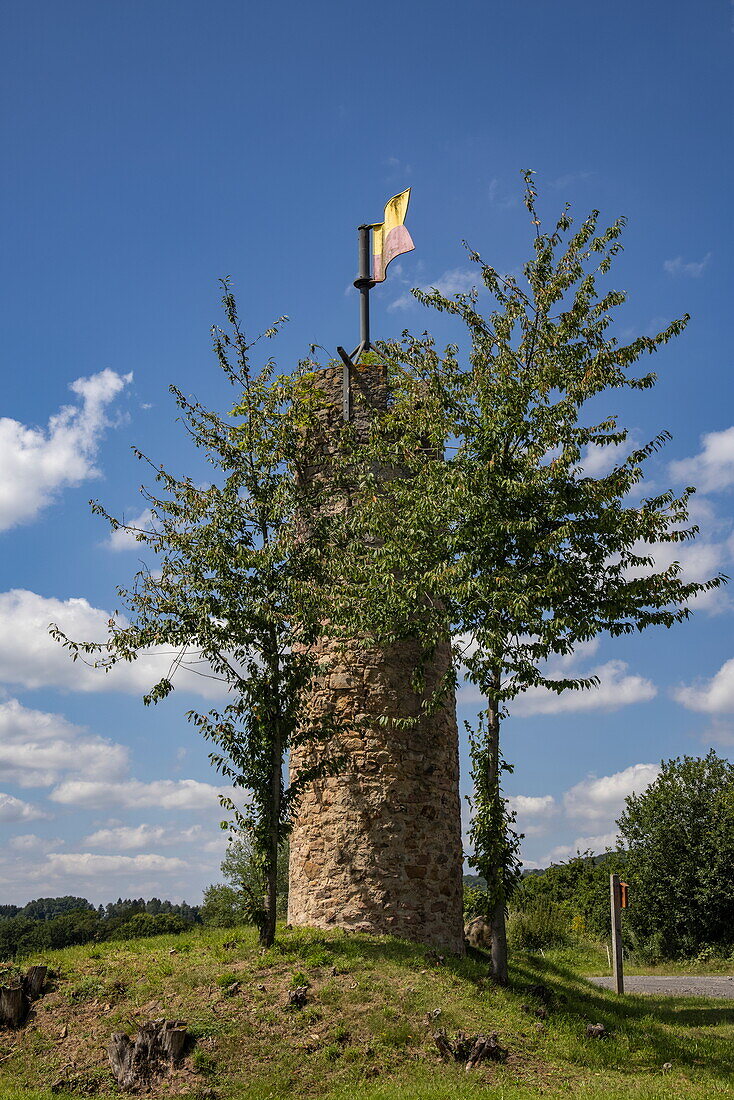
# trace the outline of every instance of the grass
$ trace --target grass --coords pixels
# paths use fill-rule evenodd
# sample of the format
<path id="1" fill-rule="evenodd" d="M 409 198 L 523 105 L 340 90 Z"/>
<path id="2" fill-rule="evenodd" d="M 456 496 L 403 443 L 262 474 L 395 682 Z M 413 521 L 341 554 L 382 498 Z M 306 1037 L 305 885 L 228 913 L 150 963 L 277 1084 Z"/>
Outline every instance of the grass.
<path id="1" fill-rule="evenodd" d="M 665 975 L 676 976 L 706 975 L 717 976 L 734 975 L 734 957 L 724 958 L 717 956 L 704 954 L 697 959 L 667 961 L 657 964 L 639 963 L 632 954 L 629 958 L 625 953 L 624 968 L 625 975 Z M 589 941 L 582 941 L 572 946 L 546 949 L 543 954 L 537 953 L 537 957 L 571 969 L 581 976 L 606 975 L 611 973 L 608 957 L 604 945 Z"/>
<path id="2" fill-rule="evenodd" d="M 587 982 L 579 973 L 606 972 L 590 948 L 516 956 L 510 990 L 497 989 L 487 979 L 487 960 L 480 955 L 437 964 L 431 953 L 415 945 L 387 938 L 282 929 L 275 949 L 260 953 L 252 929 L 194 930 L 177 936 L 70 948 L 28 960 L 50 963 L 57 977 L 21 1033 L 0 1032 L 0 1100 L 48 1100 L 93 1095 L 103 1100 L 116 1096 L 103 1049 L 112 1031 L 134 1032 L 142 1021 L 164 1015 L 186 1020 L 197 1041 L 180 1069 L 159 1083 L 153 1095 L 191 1100 L 206 1096 L 229 1100 L 458 1100 L 523 1100 L 540 1096 L 592 1100 L 694 1100 L 734 1096 L 734 1003 L 718 1000 L 628 996 L 622 999 Z M 510 1053 L 506 1064 L 484 1064 L 468 1075 L 460 1065 L 441 1063 L 432 1040 L 434 1026 L 471 1033 L 495 1031 Z M 531 1013 L 540 1003 L 527 989 L 541 982 L 549 990 L 550 1016 L 542 1023 Z M 301 1010 L 285 1010 L 289 989 L 308 985 L 307 1005 Z M 589 1022 L 603 1022 L 611 1035 L 606 1041 L 585 1038 Z M 435 1024 L 427 1022 L 427 1014 L 440 1010 Z"/>

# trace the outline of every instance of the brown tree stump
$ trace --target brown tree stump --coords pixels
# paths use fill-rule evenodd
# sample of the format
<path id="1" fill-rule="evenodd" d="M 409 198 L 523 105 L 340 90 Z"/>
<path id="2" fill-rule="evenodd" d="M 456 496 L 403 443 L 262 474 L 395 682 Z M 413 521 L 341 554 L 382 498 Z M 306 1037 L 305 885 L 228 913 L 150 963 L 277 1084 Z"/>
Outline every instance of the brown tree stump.
<path id="1" fill-rule="evenodd" d="M 13 1028 L 18 1028 L 24 1023 L 30 1009 L 31 1002 L 23 988 L 22 983 L 20 981 L 9 985 L 0 986 L 0 1024 Z"/>
<path id="2" fill-rule="evenodd" d="M 433 1038 L 442 1058 L 464 1063 L 467 1071 L 472 1069 L 483 1061 L 488 1059 L 502 1062 L 506 1060 L 508 1052 L 497 1043 L 498 1036 L 496 1032 L 485 1035 L 468 1036 L 462 1031 L 458 1031 L 454 1041 L 449 1040 L 444 1029 L 440 1029 L 433 1034 Z"/>
<path id="3" fill-rule="evenodd" d="M 32 1002 L 40 997 L 45 987 L 48 968 L 44 966 L 31 966 L 27 972 L 5 985 L 0 985 L 0 1025 L 15 1028 L 21 1027 L 27 1018 Z"/>
<path id="4" fill-rule="evenodd" d="M 183 1053 L 187 1039 L 186 1024 L 182 1021 L 169 1021 L 159 1019 L 142 1024 L 134 1041 L 125 1033 L 113 1033 L 107 1045 L 107 1056 L 119 1087 L 124 1091 L 147 1087 L 155 1077 L 164 1073 L 179 1061 Z"/>
<path id="5" fill-rule="evenodd" d="M 44 990 L 48 973 L 48 967 L 41 965 L 36 965 L 29 968 L 22 980 L 24 990 L 30 999 L 33 1001 L 39 998 Z"/>

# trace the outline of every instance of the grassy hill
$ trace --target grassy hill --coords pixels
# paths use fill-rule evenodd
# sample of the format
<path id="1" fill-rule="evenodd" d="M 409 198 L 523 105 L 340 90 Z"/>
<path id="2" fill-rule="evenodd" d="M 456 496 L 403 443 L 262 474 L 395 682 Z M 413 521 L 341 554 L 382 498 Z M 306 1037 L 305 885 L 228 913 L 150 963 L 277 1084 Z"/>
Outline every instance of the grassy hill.
<path id="1" fill-rule="evenodd" d="M 487 963 L 482 957 L 441 961 L 434 953 L 402 941 L 353 935 L 282 930 L 276 948 L 261 953 L 252 929 L 195 930 L 175 936 L 70 948 L 26 961 L 48 963 L 56 972 L 52 985 L 21 1032 L 0 1031 L 0 1097 L 4 1100 L 50 1100 L 54 1097 L 117 1096 L 103 1049 L 113 1030 L 134 1033 L 141 1022 L 161 1016 L 186 1020 L 196 1039 L 182 1066 L 157 1085 L 152 1095 L 225 1100 L 275 1100 L 312 1097 L 327 1100 L 444 1100 L 457 1097 L 490 1100 L 573 1096 L 582 1100 L 672 1100 L 734 1096 L 734 1003 L 612 995 L 593 986 L 560 962 L 528 955 L 515 960 L 510 990 L 497 990 L 487 980 Z M 486 1063 L 467 1074 L 462 1065 L 441 1062 L 431 1034 L 440 1025 L 448 1034 L 496 1031 L 509 1054 L 506 1064 Z M 540 982 L 548 988 L 549 1017 L 542 1021 L 533 1014 L 542 1001 L 527 988 Z M 308 985 L 308 1001 L 301 1010 L 285 1008 L 289 988 Z M 604 1040 L 586 1038 L 586 1024 L 603 1022 L 612 1035 Z"/>

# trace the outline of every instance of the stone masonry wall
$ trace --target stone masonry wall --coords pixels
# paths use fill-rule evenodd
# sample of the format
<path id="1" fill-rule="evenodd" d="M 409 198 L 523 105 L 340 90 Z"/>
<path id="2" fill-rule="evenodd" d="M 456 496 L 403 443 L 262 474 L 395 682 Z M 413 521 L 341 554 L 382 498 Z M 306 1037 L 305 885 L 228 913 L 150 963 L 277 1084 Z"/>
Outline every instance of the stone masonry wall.
<path id="1" fill-rule="evenodd" d="M 417 644 L 410 639 L 383 650 L 346 652 L 324 639 L 317 654 L 324 669 L 310 701 L 315 714 L 334 713 L 347 720 L 337 749 L 346 753 L 346 769 L 337 776 L 313 782 L 303 796 L 290 841 L 289 923 L 323 928 L 338 927 L 377 934 L 391 934 L 463 954 L 461 825 L 460 820 L 458 739 L 454 699 L 433 714 L 421 716 L 417 726 L 407 731 L 377 724 L 379 716 L 419 716 L 421 703 L 411 688 L 411 675 L 419 658 Z M 385 406 L 386 392 L 383 368 L 371 366 L 355 372 L 353 383 L 353 421 L 358 432 L 374 407 Z M 333 450 L 341 426 L 342 368 L 326 368 L 317 378 L 329 400 L 324 414 L 322 454 Z M 447 667 L 449 648 L 438 649 L 426 677 L 429 692 Z M 294 773 L 307 761 L 303 752 L 293 751 L 290 764 Z"/>

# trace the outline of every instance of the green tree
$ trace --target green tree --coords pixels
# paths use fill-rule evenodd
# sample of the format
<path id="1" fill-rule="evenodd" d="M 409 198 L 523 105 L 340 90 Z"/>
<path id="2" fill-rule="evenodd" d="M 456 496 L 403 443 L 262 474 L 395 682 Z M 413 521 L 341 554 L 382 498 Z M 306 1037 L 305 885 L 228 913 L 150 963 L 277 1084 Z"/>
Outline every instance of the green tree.
<path id="1" fill-rule="evenodd" d="M 226 706 L 206 712 L 190 711 L 189 718 L 214 748 L 209 758 L 233 786 L 249 793 L 244 807 L 224 798 L 235 831 L 248 831 L 265 890 L 249 910 L 265 946 L 273 942 L 277 909 L 278 859 L 301 788 L 333 766 L 324 747 L 317 762 L 288 787 L 284 779 L 284 754 L 299 741 L 327 743 L 330 731 L 325 719 L 319 726 L 310 719 L 305 690 L 316 670 L 310 648 L 324 614 L 319 602 L 326 510 L 320 507 L 319 485 L 308 485 L 299 472 L 308 455 L 303 448 L 309 421 L 309 383 L 298 370 L 292 377 L 275 377 L 272 359 L 258 372 L 254 371 L 233 295 L 225 280 L 223 302 L 228 325 L 212 329 L 217 362 L 236 392 L 233 414 L 226 419 L 170 387 L 194 447 L 203 451 L 218 480 L 206 486 L 173 474 L 135 451 L 153 469 L 159 490 L 142 490 L 153 518 L 149 528 L 132 527 L 111 516 L 98 502 L 91 505 L 117 530 L 123 527 L 158 557 L 157 570 L 140 569 L 131 587 L 118 590 L 130 622 L 112 618 L 105 643 L 71 641 L 54 625 L 51 632 L 78 658 L 106 669 L 162 647 L 174 653 L 170 673 L 151 686 L 144 703 L 158 703 L 174 689 L 175 671 L 189 660 L 194 671 L 219 678 L 227 694 Z M 276 335 L 278 324 L 264 335 Z"/>
<path id="2" fill-rule="evenodd" d="M 225 882 L 221 884 L 211 885 L 205 890 L 201 916 L 204 923 L 216 927 L 227 927 L 241 923 L 247 919 L 257 901 L 264 893 L 262 869 L 249 834 L 234 834 L 230 837 L 225 857 L 220 866 Z M 287 913 L 289 847 L 286 840 L 279 850 L 277 864 L 276 912 L 280 918 Z"/>
<path id="3" fill-rule="evenodd" d="M 688 317 L 673 321 L 660 333 L 620 343 L 609 327 L 626 294 L 602 285 L 621 246 L 622 219 L 601 230 L 595 210 L 574 231 L 568 205 L 550 232 L 542 232 L 531 173 L 525 173 L 525 202 L 533 226 L 533 252 L 520 277 L 504 276 L 471 251 L 478 277 L 494 303 L 483 313 L 477 291 L 448 298 L 437 291 L 412 291 L 420 302 L 463 321 L 469 346 L 466 356 L 452 344 L 441 355 L 428 334 L 382 345 L 392 384 L 392 408 L 374 423 L 371 440 L 345 460 L 360 471 L 351 511 L 345 514 L 344 558 L 336 570 L 351 581 L 340 596 L 346 623 L 379 641 L 412 635 L 421 638 L 427 650 L 439 639 L 454 638 L 457 664 L 487 702 L 472 742 L 473 806 L 471 863 L 488 883 L 487 907 L 493 930 L 492 970 L 498 981 L 506 981 L 505 909 L 517 879 L 517 843 L 500 783 L 503 767 L 499 731 L 510 701 L 528 688 L 542 686 L 554 692 L 594 687 L 595 679 L 552 672 L 547 659 L 571 654 L 575 647 L 603 632 L 615 636 L 676 623 L 689 616 L 692 597 L 722 582 L 721 576 L 702 584 L 682 581 L 679 563 L 656 569 L 655 544 L 691 540 L 698 530 L 687 517 L 690 488 L 677 497 L 672 490 L 637 499 L 645 463 L 670 437 L 664 431 L 644 446 L 631 446 L 629 433 L 603 405 L 619 390 L 647 391 L 655 384 L 655 374 L 633 372 L 634 363 L 682 332 Z M 586 455 L 608 455 L 608 472 L 595 475 L 584 468 Z"/>
<path id="4" fill-rule="evenodd" d="M 664 761 L 657 779 L 641 794 L 628 796 L 618 824 L 622 843 L 627 851 L 627 874 L 631 889 L 629 921 L 638 941 L 660 957 L 691 956 L 707 946 L 730 950 L 734 941 L 734 765 L 712 750 L 703 758 L 685 756 Z"/>
<path id="5" fill-rule="evenodd" d="M 608 939 L 610 927 L 609 875 L 614 872 L 620 873 L 623 878 L 627 875 L 625 854 L 621 852 L 609 852 L 602 856 L 595 856 L 590 851 L 578 854 L 566 862 L 554 864 L 541 872 L 527 875 L 523 877 L 513 897 L 512 908 L 519 911 L 531 910 L 543 904 L 559 906 L 566 913 L 569 924 L 576 917 L 580 917 L 584 928 L 589 934 Z"/>

